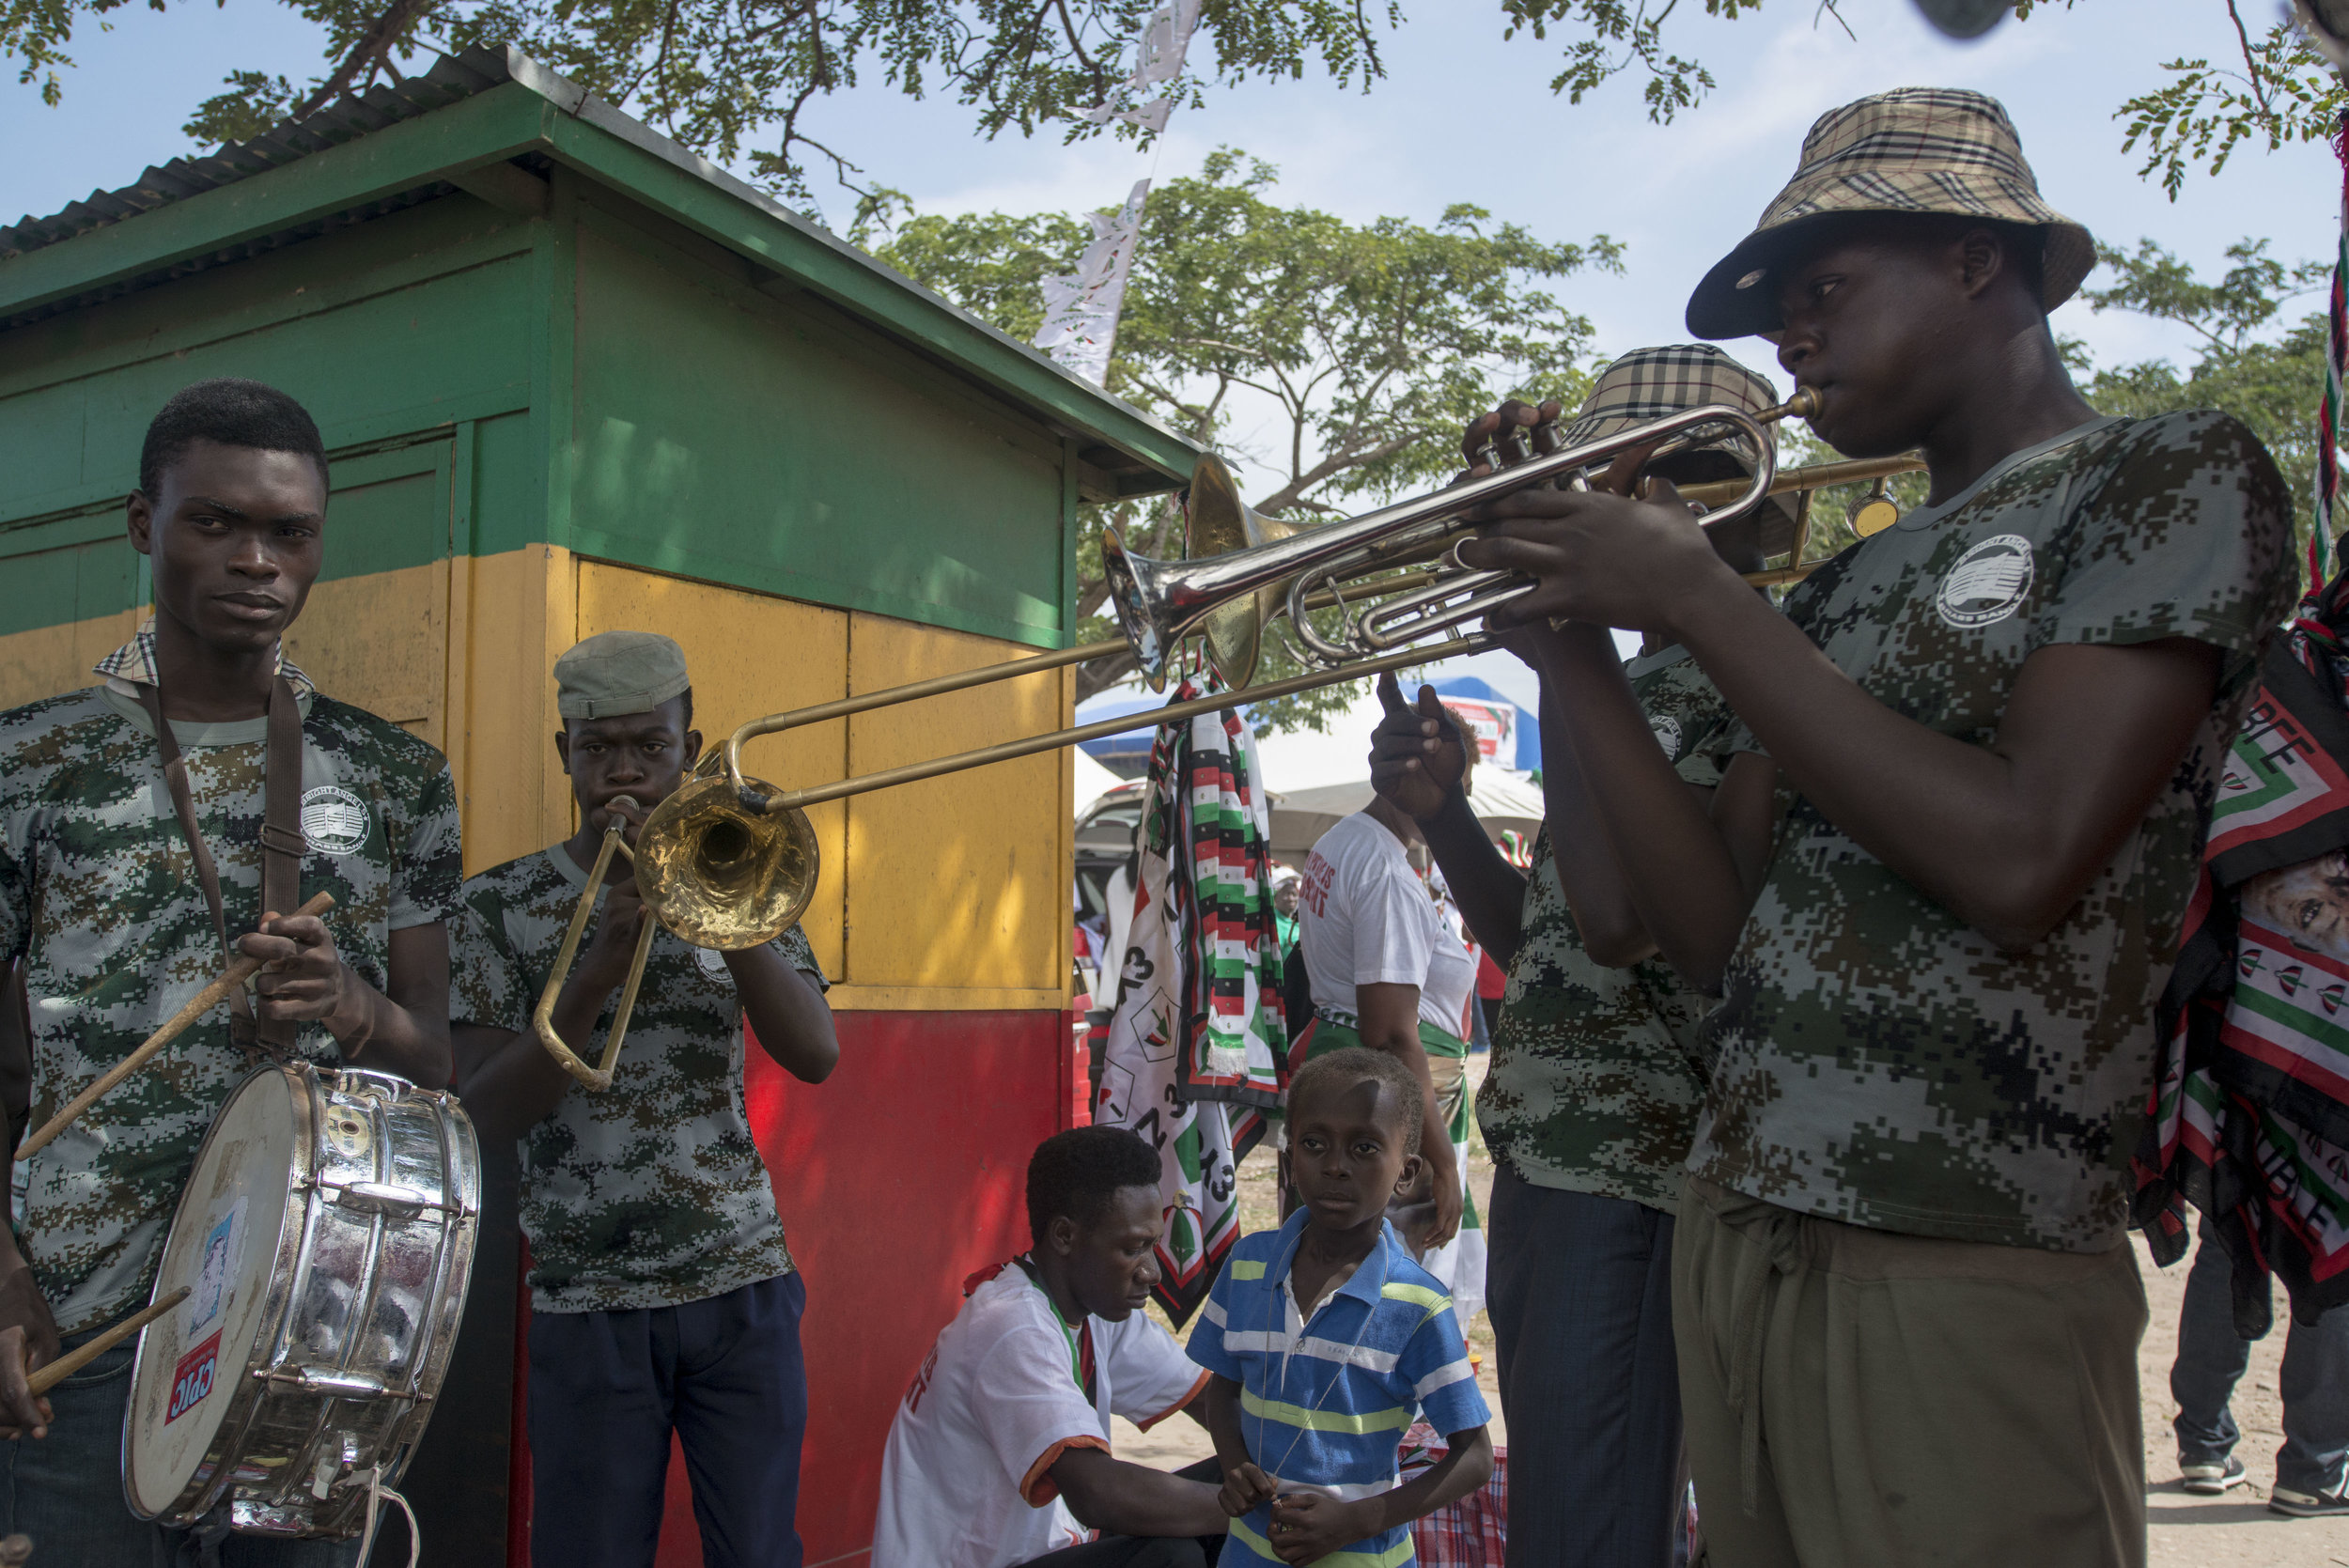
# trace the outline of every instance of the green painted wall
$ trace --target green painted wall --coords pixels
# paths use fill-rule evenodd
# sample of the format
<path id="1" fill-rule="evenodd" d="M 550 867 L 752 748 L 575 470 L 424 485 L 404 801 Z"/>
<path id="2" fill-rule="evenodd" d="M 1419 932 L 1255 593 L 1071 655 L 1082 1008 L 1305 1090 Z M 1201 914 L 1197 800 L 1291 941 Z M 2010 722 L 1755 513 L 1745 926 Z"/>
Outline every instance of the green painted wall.
<path id="1" fill-rule="evenodd" d="M 779 301 L 729 275 L 672 225 L 592 193 L 578 210 L 574 358 L 570 547 L 581 553 L 784 595 L 1052 645 L 1062 630 L 1062 444 L 1046 430 L 972 395 L 836 311 L 802 297 Z"/>
<path id="2" fill-rule="evenodd" d="M 0 552 L 30 588 L 0 603 L 0 634 L 112 613 L 143 602 L 144 583 L 120 539 L 119 498 L 132 485 L 143 427 L 173 390 L 208 375 L 251 376 L 281 386 L 309 406 L 337 458 L 338 505 L 328 545 L 329 578 L 416 566 L 455 551 L 484 555 L 543 541 L 640 567 L 1054 647 L 1067 630 L 1069 532 L 1077 445 L 1033 414 L 888 338 L 825 296 L 781 287 L 732 251 L 572 169 L 557 167 L 547 218 L 521 219 L 458 194 L 0 334 Z M 383 453 L 431 442 L 440 455 L 401 484 L 441 486 L 451 528 L 430 537 L 380 525 L 375 513 L 424 514 L 369 490 Z"/>

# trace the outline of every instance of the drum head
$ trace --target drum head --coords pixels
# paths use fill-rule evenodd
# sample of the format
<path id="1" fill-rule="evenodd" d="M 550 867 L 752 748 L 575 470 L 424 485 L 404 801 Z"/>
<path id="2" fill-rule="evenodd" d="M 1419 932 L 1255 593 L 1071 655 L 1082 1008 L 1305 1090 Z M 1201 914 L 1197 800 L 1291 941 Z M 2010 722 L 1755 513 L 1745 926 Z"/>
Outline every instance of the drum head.
<path id="1" fill-rule="evenodd" d="M 189 1286 L 190 1298 L 145 1329 L 135 1367 L 123 1445 L 125 1489 L 133 1510 L 149 1518 L 172 1507 L 201 1466 L 233 1401 L 236 1384 L 254 1365 L 294 1173 L 297 1079 L 283 1070 L 257 1073 L 231 1094 L 208 1136 L 164 1245 L 156 1296 Z"/>

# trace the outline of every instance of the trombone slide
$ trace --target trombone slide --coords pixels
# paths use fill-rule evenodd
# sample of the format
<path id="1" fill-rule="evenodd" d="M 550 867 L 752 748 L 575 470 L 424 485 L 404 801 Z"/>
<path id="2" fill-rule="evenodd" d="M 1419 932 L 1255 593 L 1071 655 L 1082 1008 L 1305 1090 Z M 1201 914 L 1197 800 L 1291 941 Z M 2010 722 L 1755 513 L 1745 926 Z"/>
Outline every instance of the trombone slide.
<path id="1" fill-rule="evenodd" d="M 586 927 L 596 912 L 597 899 L 615 853 L 629 856 L 632 865 L 635 855 L 625 840 L 621 822 L 609 826 L 533 1016 L 533 1029 L 540 1044 L 569 1075 L 591 1093 L 609 1088 L 659 924 L 647 908 L 614 1019 L 599 1062 L 592 1066 L 567 1044 L 553 1026 L 552 1013 Z M 623 800 L 635 805 L 632 797 L 617 797 L 614 803 Z"/>

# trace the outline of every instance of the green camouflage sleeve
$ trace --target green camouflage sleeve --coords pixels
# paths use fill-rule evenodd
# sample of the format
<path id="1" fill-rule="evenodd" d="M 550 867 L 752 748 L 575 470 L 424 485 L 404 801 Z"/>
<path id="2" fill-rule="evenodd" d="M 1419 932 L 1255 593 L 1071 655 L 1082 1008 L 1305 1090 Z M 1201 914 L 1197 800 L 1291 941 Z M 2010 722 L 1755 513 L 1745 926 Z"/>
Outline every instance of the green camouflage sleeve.
<path id="1" fill-rule="evenodd" d="M 503 902 L 498 890 L 487 877 L 473 877 L 463 885 L 463 896 L 448 922 L 450 949 L 450 1021 L 520 1032 L 529 1029 L 535 999 L 529 995 L 529 981 L 505 924 Z"/>
<path id="2" fill-rule="evenodd" d="M 0 963 L 25 956 L 32 926 L 32 878 L 27 860 L 23 825 L 31 815 L 10 800 L 0 807 L 6 815 L 0 817 Z"/>
<path id="3" fill-rule="evenodd" d="M 786 961 L 808 976 L 821 992 L 828 991 L 832 984 L 825 975 L 801 926 L 795 923 L 777 939 L 774 944 Z"/>
<path id="4" fill-rule="evenodd" d="M 2070 643 L 2123 645 L 2179 636 L 2211 644 L 2225 654 L 2221 690 L 2232 690 L 2251 673 L 2260 647 L 2291 608 L 2298 586 L 2290 550 L 2291 511 L 2288 489 L 2269 455 L 2248 428 L 2230 415 L 2197 410 L 2142 421 L 2116 451 L 2067 518 L 2061 554 L 2047 565 L 2061 576 L 2032 627 L 2031 647 Z"/>
<path id="5" fill-rule="evenodd" d="M 435 763 L 412 806 L 403 850 L 394 865 L 388 927 L 393 930 L 449 921 L 459 907 L 462 874 L 461 831 L 456 792 L 447 764 L 435 753 Z"/>

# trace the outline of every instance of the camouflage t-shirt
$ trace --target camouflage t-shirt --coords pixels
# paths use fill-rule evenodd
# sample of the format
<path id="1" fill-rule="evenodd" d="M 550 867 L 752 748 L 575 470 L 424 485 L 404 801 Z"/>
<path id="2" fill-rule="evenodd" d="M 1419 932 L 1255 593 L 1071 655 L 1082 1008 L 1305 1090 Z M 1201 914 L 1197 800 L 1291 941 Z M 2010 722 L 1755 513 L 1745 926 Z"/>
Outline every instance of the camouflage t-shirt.
<path id="1" fill-rule="evenodd" d="M 2125 1221 L 2126 1169 L 2151 1083 L 2154 1007 L 2172 962 L 2222 755 L 2251 690 L 2257 650 L 2295 600 L 2288 495 L 2271 459 L 2242 424 L 2214 411 L 2093 422 L 2001 462 L 1966 491 L 1847 550 L 1789 598 L 1788 613 L 1841 669 L 1893 712 L 1976 746 L 1992 741 L 2023 661 L 2041 646 L 2191 638 L 2223 651 L 2219 695 L 2143 818 L 2052 932 L 2024 954 L 2008 955 L 1881 863 L 1786 787 L 1764 886 L 1724 978 L 1725 1001 L 1703 1030 L 1716 1064 L 1689 1169 L 1763 1201 L 1873 1228 L 1990 1243 L 2092 1252 L 2120 1244 Z M 1741 730 L 1724 749 L 1762 750 Z"/>
<path id="2" fill-rule="evenodd" d="M 1710 1000 L 1688 990 L 1671 966 L 1655 959 L 1624 969 L 1600 966 L 1585 951 L 1554 868 L 1549 834 L 1543 833 L 1528 877 L 1520 930 L 1476 1113 L 1485 1140 L 1495 1158 L 1532 1185 L 1624 1198 L 1672 1212 L 1704 1082 L 1688 1053 Z M 1718 692 L 1684 649 L 1673 647 L 1632 661 L 1626 670 L 1653 730 L 1683 779 L 1697 785 L 1717 785 L 1720 768 L 1710 746 L 1729 719 Z"/>
<path id="3" fill-rule="evenodd" d="M 714 1296 L 793 1269 L 766 1168 L 752 1137 L 743 1102 L 744 1032 L 741 1005 L 721 954 L 690 946 L 663 928 L 656 937 L 611 1086 L 597 1094 L 571 1083 L 554 1109 L 521 1138 L 521 1223 L 530 1243 L 533 1306 L 546 1312 L 620 1311 L 676 1305 Z M 560 845 L 467 878 L 452 942 L 452 1018 L 517 1032 L 534 1040 L 532 1016 L 587 876 Z M 825 978 L 796 924 L 773 945 L 821 987 Z M 581 1054 L 598 1059 L 612 1023 L 614 993 Z"/>
<path id="4" fill-rule="evenodd" d="M 132 1049 L 224 969 L 226 960 L 168 794 L 148 715 L 135 699 L 101 686 L 0 713 L 0 952 L 24 958 L 34 1063 L 31 1123 L 37 1126 Z M 149 1292 L 163 1235 L 214 1113 L 257 1060 L 230 1042 L 227 1006 L 216 1007 L 27 1162 L 22 1247 L 63 1333 L 90 1327 L 140 1305 Z M 319 694 L 304 700 L 302 822 L 307 846 L 299 878 L 303 898 L 324 890 L 337 901 L 325 919 L 339 954 L 369 986 L 387 987 L 390 932 L 445 920 L 456 907 L 461 866 L 458 803 L 444 758 L 432 747 L 375 716 Z M 175 725 L 200 828 L 217 865 L 230 939 L 257 924 L 267 720 Z M 295 1052 L 320 1064 L 339 1061 L 337 1045 L 321 1026 L 302 1030 Z"/>

